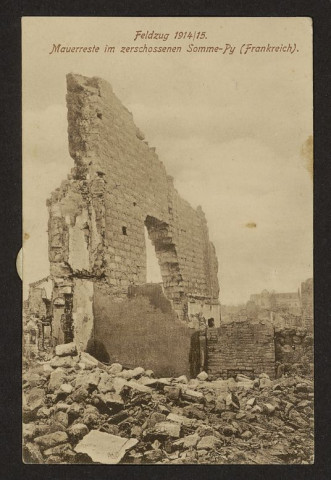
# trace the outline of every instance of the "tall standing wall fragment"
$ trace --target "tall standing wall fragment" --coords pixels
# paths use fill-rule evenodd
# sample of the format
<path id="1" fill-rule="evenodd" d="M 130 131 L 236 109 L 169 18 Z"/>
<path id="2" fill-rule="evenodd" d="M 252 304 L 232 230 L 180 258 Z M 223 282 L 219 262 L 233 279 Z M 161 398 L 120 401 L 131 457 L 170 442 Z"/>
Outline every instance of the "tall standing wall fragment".
<path id="1" fill-rule="evenodd" d="M 206 218 L 201 208 L 194 209 L 180 197 L 154 149 L 149 147 L 143 135 L 133 122 L 132 114 L 123 106 L 108 83 L 98 78 L 88 78 L 70 73 L 67 77 L 67 95 L 69 151 L 76 164 L 68 178 L 52 195 L 48 202 L 49 212 L 49 257 L 52 277 L 54 282 L 53 299 L 55 324 L 65 326 L 73 317 L 75 329 L 72 333 L 82 349 L 86 349 L 91 339 L 95 341 L 99 326 L 107 325 L 108 331 L 112 331 L 112 308 L 104 306 L 110 302 L 128 302 L 128 290 L 131 285 L 141 285 L 146 283 L 146 250 L 144 234 L 145 227 L 154 246 L 162 275 L 164 295 L 171 302 L 176 322 L 189 322 L 189 304 L 196 303 L 199 308 L 219 312 L 219 287 L 217 277 L 218 265 L 214 247 L 209 240 Z M 130 342 L 130 331 L 122 341 Z M 63 328 L 58 328 L 58 335 L 64 337 Z M 111 351 L 111 345 L 105 345 L 106 350 Z"/>

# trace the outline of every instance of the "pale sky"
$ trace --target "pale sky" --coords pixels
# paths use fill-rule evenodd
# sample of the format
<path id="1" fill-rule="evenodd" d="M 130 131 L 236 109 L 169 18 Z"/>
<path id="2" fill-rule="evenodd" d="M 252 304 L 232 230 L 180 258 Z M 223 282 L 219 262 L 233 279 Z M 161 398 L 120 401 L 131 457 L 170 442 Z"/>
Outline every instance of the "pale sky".
<path id="1" fill-rule="evenodd" d="M 68 152 L 66 96 L 66 74 L 71 72 L 89 76 L 98 76 L 110 82 L 116 95 L 133 114 L 135 123 L 145 134 L 150 146 L 154 146 L 168 173 L 174 177 L 176 190 L 195 207 L 201 205 L 206 214 L 210 237 L 216 248 L 219 263 L 220 301 L 225 304 L 246 302 L 251 294 L 266 288 L 282 292 L 297 290 L 301 282 L 312 275 L 312 205 L 313 185 L 301 148 L 312 134 L 312 36 L 310 19 L 304 18 L 64 18 L 23 18 L 23 207 L 25 239 L 23 253 L 23 272 L 25 285 L 48 275 L 47 230 L 48 213 L 45 203 L 52 190 L 58 187 L 74 165 Z M 240 56 L 239 49 L 243 43 L 259 46 L 296 44 L 296 53 L 252 53 Z M 120 46 L 143 46 L 182 46 L 182 52 L 175 54 L 120 53 Z M 99 46 L 101 52 L 94 54 L 75 53 L 49 54 L 54 43 L 69 46 Z M 200 46 L 237 46 L 233 55 L 218 53 L 185 53 L 189 43 Z M 172 38 L 176 31 L 206 31 L 207 40 L 176 40 Z M 168 40 L 134 40 L 136 30 L 170 33 Z M 115 53 L 102 53 L 105 44 L 115 46 Z M 254 223 L 256 228 L 245 226 Z"/>

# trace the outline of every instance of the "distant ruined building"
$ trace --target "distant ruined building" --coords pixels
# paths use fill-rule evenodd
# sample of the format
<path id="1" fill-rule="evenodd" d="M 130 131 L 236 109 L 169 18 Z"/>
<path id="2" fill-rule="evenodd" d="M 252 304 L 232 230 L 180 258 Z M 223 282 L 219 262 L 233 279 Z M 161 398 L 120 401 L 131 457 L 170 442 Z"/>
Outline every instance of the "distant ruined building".
<path id="1" fill-rule="evenodd" d="M 188 361 L 192 348 L 191 333 L 199 328 L 199 318 L 213 318 L 215 328 L 220 324 L 219 286 L 217 277 L 218 263 L 213 244 L 209 240 L 207 222 L 201 207 L 195 209 L 175 191 L 172 177 L 167 174 L 164 166 L 133 121 L 132 115 L 121 103 L 108 83 L 101 79 L 69 74 L 67 78 L 67 95 L 69 152 L 75 163 L 70 175 L 51 196 L 47 203 L 49 211 L 49 250 L 50 272 L 53 283 L 52 303 L 53 315 L 53 335 L 56 343 L 62 343 L 74 338 L 80 350 L 87 350 L 105 361 L 119 361 L 127 365 L 140 365 L 169 373 L 184 372 L 189 369 Z M 145 228 L 154 247 L 162 275 L 162 284 L 146 285 L 146 261 Z"/>
<path id="2" fill-rule="evenodd" d="M 294 326 L 308 328 L 311 332 L 313 329 L 313 278 L 310 278 L 301 283 L 301 288 L 296 292 L 283 293 L 269 292 L 264 290 L 259 294 L 252 294 L 249 301 L 246 305 L 246 310 L 248 317 L 255 318 L 269 317 L 272 322 L 280 326 L 287 327 Z"/>

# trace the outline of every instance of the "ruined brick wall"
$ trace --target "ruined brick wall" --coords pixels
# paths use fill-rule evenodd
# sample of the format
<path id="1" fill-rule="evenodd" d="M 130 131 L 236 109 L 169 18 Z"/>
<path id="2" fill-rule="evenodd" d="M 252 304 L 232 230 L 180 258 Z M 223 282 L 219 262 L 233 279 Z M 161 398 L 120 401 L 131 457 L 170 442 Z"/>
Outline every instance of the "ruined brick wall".
<path id="1" fill-rule="evenodd" d="M 313 338 L 310 332 L 306 328 L 298 327 L 292 328 L 275 328 L 275 361 L 283 364 L 287 364 L 291 365 L 301 363 L 313 362 Z"/>
<path id="2" fill-rule="evenodd" d="M 54 287 L 53 298 L 73 295 L 72 313 L 75 319 L 76 334 L 80 336 L 81 348 L 85 348 L 93 331 L 96 287 L 114 299 L 123 300 L 127 298 L 129 286 L 146 283 L 146 253 L 144 230 L 146 226 L 160 265 L 165 295 L 170 300 L 174 310 L 180 320 L 188 321 L 188 300 L 190 296 L 198 296 L 202 305 L 218 305 L 219 289 L 217 277 L 218 265 L 214 247 L 209 240 L 206 219 L 201 207 L 195 209 L 180 197 L 173 184 L 173 179 L 167 174 L 164 166 L 133 121 L 132 115 L 121 103 L 108 83 L 98 78 L 90 78 L 69 74 L 67 78 L 67 92 L 69 151 L 76 164 L 70 175 L 52 195 L 48 202 L 49 212 L 49 257 Z M 67 314 L 65 304 L 58 300 L 55 324 L 59 326 L 60 317 Z M 85 312 L 79 305 L 85 296 Z M 108 320 L 111 326 L 111 315 Z"/>
<path id="3" fill-rule="evenodd" d="M 207 329 L 207 367 L 209 374 L 226 378 L 242 373 L 246 375 L 250 375 L 262 373 L 266 373 L 273 379 L 275 375 L 275 359 L 274 330 L 272 325 L 268 323 L 252 323 L 248 321 L 236 322 L 221 325 L 219 329 Z"/>
<path id="4" fill-rule="evenodd" d="M 302 317 L 304 326 L 308 328 L 312 331 L 313 329 L 314 308 L 313 295 L 313 278 L 311 278 L 301 283 L 301 299 Z"/>
<path id="5" fill-rule="evenodd" d="M 31 314 L 38 315 L 40 318 L 47 315 L 47 307 L 44 299 L 46 299 L 46 293 L 44 289 L 42 288 L 38 288 L 30 287 L 29 292 L 29 296 L 28 300 L 29 304 L 29 313 Z"/>

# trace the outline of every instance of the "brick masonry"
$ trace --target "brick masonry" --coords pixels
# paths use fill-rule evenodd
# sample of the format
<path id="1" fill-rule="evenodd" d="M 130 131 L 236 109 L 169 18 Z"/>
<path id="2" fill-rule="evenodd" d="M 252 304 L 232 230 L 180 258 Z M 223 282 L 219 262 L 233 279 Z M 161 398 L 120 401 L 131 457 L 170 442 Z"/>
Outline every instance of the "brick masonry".
<path id="1" fill-rule="evenodd" d="M 97 298 L 108 296 L 115 302 L 127 300 L 130 286 L 145 284 L 146 280 L 146 249 L 144 235 L 144 225 L 155 248 L 161 271 L 165 296 L 170 301 L 178 321 L 189 324 L 189 306 L 197 297 L 199 308 L 218 313 L 219 306 L 218 263 L 213 244 L 209 240 L 206 218 L 201 208 L 194 209 L 177 193 L 172 180 L 153 148 L 149 146 L 142 133 L 135 125 L 131 114 L 115 95 L 109 83 L 98 78 L 88 78 L 70 73 L 67 77 L 67 93 L 69 152 L 75 163 L 70 175 L 52 195 L 48 201 L 49 215 L 49 255 L 51 275 L 54 283 L 53 296 L 55 332 L 61 337 L 61 329 L 56 327 L 67 318 L 73 317 L 75 333 L 81 349 L 85 349 L 97 329 L 95 313 L 98 309 Z M 112 312 L 103 310 L 110 330 L 112 325 Z"/>
<path id="2" fill-rule="evenodd" d="M 206 335 L 207 339 L 207 367 L 209 375 L 225 378 L 232 377 L 239 373 L 251 376 L 254 374 L 266 373 L 273 379 L 275 375 L 275 356 L 274 329 L 272 325 L 268 323 L 252 323 L 248 321 L 236 322 L 221 325 L 219 329 L 215 328 L 207 329 Z"/>

